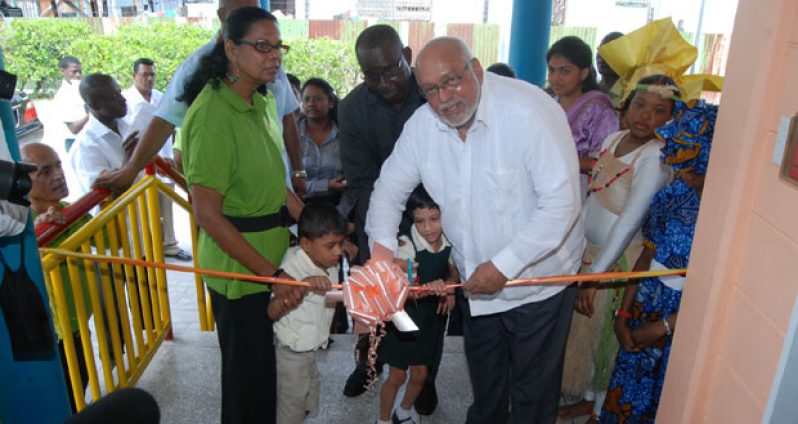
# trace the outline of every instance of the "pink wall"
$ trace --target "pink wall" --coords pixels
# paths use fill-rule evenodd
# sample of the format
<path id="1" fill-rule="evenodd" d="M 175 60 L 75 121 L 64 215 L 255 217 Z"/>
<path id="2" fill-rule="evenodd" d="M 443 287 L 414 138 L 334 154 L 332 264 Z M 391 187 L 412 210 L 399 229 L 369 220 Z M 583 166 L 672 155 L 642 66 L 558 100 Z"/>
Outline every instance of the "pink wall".
<path id="1" fill-rule="evenodd" d="M 791 0 L 740 0 L 731 43 L 727 75 L 704 196 L 669 369 L 657 419 L 657 423 L 756 423 L 761 422 L 779 360 L 793 305 L 798 294 L 798 189 L 779 179 L 777 165 L 772 162 L 776 134 L 781 116 L 792 117 L 798 110 L 798 2 Z"/>

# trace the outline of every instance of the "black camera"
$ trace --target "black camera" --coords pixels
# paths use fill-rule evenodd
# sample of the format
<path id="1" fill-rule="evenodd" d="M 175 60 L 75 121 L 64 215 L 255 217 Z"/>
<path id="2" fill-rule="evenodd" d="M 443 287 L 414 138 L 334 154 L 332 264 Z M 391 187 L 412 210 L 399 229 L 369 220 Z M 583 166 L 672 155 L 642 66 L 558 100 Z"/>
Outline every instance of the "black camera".
<path id="1" fill-rule="evenodd" d="M 14 94 L 17 81 L 17 76 L 9 73 L 3 70 L 0 70 L 0 99 L 8 100 L 12 99 Z"/>
<path id="2" fill-rule="evenodd" d="M 17 162 L 0 160 L 0 200 L 8 200 L 9 202 L 24 206 L 28 206 L 31 204 L 23 197 L 30 191 L 32 184 L 29 174 L 37 169 L 38 166 L 23 162 Z"/>

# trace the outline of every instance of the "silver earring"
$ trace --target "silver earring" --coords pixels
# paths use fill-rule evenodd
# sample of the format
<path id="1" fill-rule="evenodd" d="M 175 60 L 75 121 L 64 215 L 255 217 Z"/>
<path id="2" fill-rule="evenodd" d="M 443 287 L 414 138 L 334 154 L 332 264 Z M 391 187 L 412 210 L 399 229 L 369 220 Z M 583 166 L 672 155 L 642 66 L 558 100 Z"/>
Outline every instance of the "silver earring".
<path id="1" fill-rule="evenodd" d="M 239 79 L 238 75 L 236 75 L 232 73 L 228 73 L 227 78 L 230 83 L 235 83 Z"/>

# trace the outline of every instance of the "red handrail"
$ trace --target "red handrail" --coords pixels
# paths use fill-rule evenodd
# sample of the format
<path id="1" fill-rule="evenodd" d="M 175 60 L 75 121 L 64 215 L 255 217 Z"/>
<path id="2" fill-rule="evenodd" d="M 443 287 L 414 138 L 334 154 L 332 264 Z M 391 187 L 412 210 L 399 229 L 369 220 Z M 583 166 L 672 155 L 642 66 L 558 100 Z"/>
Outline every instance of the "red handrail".
<path id="1" fill-rule="evenodd" d="M 67 229 L 76 221 L 95 207 L 111 193 L 108 189 L 94 189 L 73 203 L 61 210 L 65 220 L 64 224 L 47 223 L 36 226 L 35 233 L 39 247 L 43 247 L 50 243 L 53 239 Z"/>
<path id="2" fill-rule="evenodd" d="M 178 185 L 183 189 L 187 191 L 187 185 L 185 180 L 182 174 L 178 173 L 176 169 L 168 162 L 160 156 L 156 156 L 151 163 L 154 164 L 156 169 L 159 174 L 168 176 L 170 178 Z"/>
<path id="3" fill-rule="evenodd" d="M 47 246 L 53 239 L 67 229 L 76 221 L 95 207 L 111 193 L 108 189 L 94 189 L 73 203 L 61 210 L 65 220 L 64 224 L 47 223 L 37 226 L 35 232 L 39 247 Z M 185 190 L 187 186 L 184 177 L 179 173 L 165 160 L 161 156 L 156 156 L 147 168 L 147 174 L 152 175 L 155 171 L 170 178 L 178 185 Z"/>

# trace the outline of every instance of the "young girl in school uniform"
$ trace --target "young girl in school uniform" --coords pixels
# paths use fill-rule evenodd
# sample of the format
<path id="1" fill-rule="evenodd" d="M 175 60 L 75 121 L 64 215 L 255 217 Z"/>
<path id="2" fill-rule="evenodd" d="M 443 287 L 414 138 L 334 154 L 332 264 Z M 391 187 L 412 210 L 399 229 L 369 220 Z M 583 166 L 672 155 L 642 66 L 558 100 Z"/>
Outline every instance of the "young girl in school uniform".
<path id="1" fill-rule="evenodd" d="M 391 324 L 387 324 L 387 333 L 378 349 L 378 360 L 389 365 L 389 374 L 381 389 L 380 398 L 380 410 L 378 424 L 396 423 L 415 424 L 419 422 L 418 415 L 413 407 L 413 403 L 419 394 L 427 377 L 428 367 L 435 363 L 436 332 L 435 327 L 436 314 L 446 314 L 454 306 L 454 295 L 445 293 L 445 282 L 454 283 L 459 278 L 451 260 L 451 247 L 442 232 L 440 208 L 421 185 L 409 196 L 406 209 L 413 215 L 413 224 L 407 234 L 401 234 L 395 260 L 403 269 L 411 271 L 417 278 L 418 283 L 431 289 L 415 298 L 407 298 L 405 309 L 420 330 L 407 333 L 400 332 Z M 398 391 L 407 379 L 408 369 L 410 376 L 403 398 L 397 408 L 393 409 Z M 408 260 L 413 262 L 408 269 Z"/>

